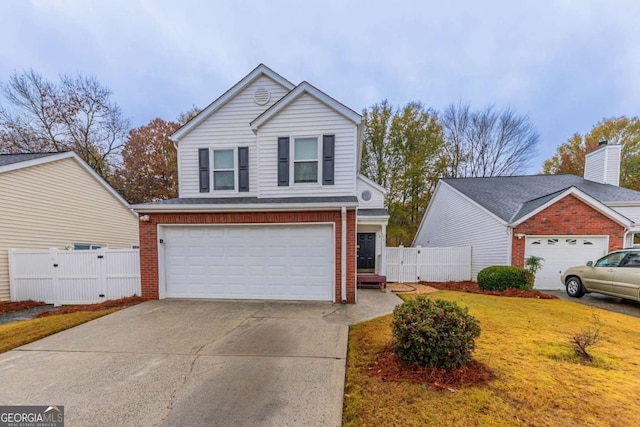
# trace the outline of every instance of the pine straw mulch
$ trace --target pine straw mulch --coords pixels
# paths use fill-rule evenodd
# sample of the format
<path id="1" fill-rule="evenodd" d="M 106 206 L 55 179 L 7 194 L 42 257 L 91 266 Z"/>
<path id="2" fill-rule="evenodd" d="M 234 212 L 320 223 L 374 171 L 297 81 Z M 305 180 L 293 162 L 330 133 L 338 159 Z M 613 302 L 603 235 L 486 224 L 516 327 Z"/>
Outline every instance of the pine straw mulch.
<path id="1" fill-rule="evenodd" d="M 419 284 L 439 290 L 448 290 L 498 296 L 524 298 L 549 299 L 558 299 L 556 295 L 547 294 L 537 290 L 508 289 L 504 291 L 483 291 L 476 282 L 470 281 L 462 281 L 458 282 L 421 282 Z"/>
<path id="2" fill-rule="evenodd" d="M 148 299 L 137 296 L 133 296 L 115 300 L 111 300 L 96 304 L 76 305 L 65 306 L 60 309 L 41 313 L 37 316 L 38 318 L 62 314 L 65 314 L 83 311 L 83 312 L 92 311 L 101 311 L 116 308 L 125 308 L 139 304 L 148 300 Z"/>
<path id="3" fill-rule="evenodd" d="M 449 371 L 442 369 L 424 367 L 407 363 L 396 356 L 391 345 L 387 345 L 377 356 L 372 366 L 368 368 L 370 375 L 378 377 L 384 381 L 392 382 L 399 381 L 406 381 L 417 384 L 421 384 L 424 389 L 428 387 L 435 390 L 445 390 L 456 392 L 458 388 L 466 386 L 477 386 L 486 384 L 495 377 L 492 371 L 482 363 L 472 360 L 460 368 Z"/>
<path id="4" fill-rule="evenodd" d="M 26 300 L 27 301 L 3 302 L 0 301 L 0 314 L 6 314 L 12 312 L 31 309 L 34 308 L 47 305 L 46 303 L 38 301 Z"/>

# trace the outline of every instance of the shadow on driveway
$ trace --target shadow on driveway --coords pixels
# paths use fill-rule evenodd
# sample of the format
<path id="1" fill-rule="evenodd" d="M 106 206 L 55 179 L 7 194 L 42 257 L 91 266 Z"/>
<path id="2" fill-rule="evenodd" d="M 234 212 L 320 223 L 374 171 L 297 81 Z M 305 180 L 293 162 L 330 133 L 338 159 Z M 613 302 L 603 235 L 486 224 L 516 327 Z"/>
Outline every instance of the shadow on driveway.
<path id="1" fill-rule="evenodd" d="M 640 303 L 637 302 L 595 293 L 586 294 L 581 298 L 573 298 L 568 296 L 564 290 L 559 290 L 555 291 L 543 291 L 543 292 L 557 296 L 564 300 L 600 308 L 607 310 L 640 318 Z"/>

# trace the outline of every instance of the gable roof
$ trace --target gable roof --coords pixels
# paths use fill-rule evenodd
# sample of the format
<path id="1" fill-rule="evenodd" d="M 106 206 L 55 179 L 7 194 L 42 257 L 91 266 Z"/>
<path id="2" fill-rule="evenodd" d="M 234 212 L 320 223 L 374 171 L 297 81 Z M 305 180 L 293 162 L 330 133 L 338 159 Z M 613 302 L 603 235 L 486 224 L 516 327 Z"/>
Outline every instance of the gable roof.
<path id="1" fill-rule="evenodd" d="M 131 212 L 136 218 L 137 215 L 131 208 L 127 201 L 114 189 L 84 161 L 76 154 L 72 151 L 66 152 L 48 153 L 9 154 L 0 155 L 0 174 L 12 171 L 26 168 L 57 161 L 70 158 L 78 164 L 112 195 L 115 199 Z"/>
<path id="2" fill-rule="evenodd" d="M 567 196 L 572 195 L 590 206 L 597 211 L 626 227 L 632 226 L 633 221 L 596 199 L 590 196 L 577 188 L 573 186 L 565 190 L 523 204 L 523 208 L 513 217 L 511 225 L 516 226 L 537 214 Z"/>
<path id="3" fill-rule="evenodd" d="M 577 189 L 582 193 L 605 205 L 629 202 L 634 202 L 640 204 L 640 192 L 607 184 L 602 184 L 572 175 L 543 175 L 476 178 L 447 178 L 442 181 L 506 222 L 517 222 L 561 195 L 567 190 L 573 187 Z"/>
<path id="4" fill-rule="evenodd" d="M 357 125 L 361 124 L 362 119 L 361 115 L 352 110 L 312 85 L 305 81 L 297 86 L 250 123 L 252 129 L 255 131 L 262 125 L 275 116 L 302 95 L 307 94 L 326 105 L 353 122 Z"/>
<path id="5" fill-rule="evenodd" d="M 210 104 L 197 115 L 175 132 L 170 138 L 174 142 L 178 141 L 193 129 L 209 117 L 241 91 L 252 83 L 261 76 L 267 76 L 291 92 L 295 85 L 263 64 L 259 64 L 255 69 Z"/>

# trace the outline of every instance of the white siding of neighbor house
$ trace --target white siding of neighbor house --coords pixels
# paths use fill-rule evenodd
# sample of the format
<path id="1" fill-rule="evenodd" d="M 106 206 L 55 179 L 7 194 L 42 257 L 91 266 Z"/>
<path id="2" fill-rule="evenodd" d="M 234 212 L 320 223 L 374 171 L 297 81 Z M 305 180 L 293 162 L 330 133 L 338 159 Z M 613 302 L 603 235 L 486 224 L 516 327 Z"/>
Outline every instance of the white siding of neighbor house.
<path id="1" fill-rule="evenodd" d="M 248 197 L 257 196 L 257 180 L 258 182 L 256 136 L 250 127 L 250 123 L 287 93 L 286 89 L 268 77 L 261 76 L 225 104 L 180 140 L 178 147 L 179 197 Z M 235 148 L 244 146 L 249 147 L 249 183 L 250 191 L 240 193 L 236 191 L 215 192 L 211 186 L 211 193 L 199 193 L 198 148 Z M 257 88 L 267 88 L 271 94 L 269 102 L 264 105 L 259 105 L 254 102 L 254 94 Z M 210 163 L 210 176 L 213 167 Z M 235 169 L 237 178 L 237 159 Z"/>
<path id="2" fill-rule="evenodd" d="M 259 197 L 329 196 L 351 196 L 355 194 L 357 130 L 354 123 L 308 94 L 303 94 L 261 127 L 258 132 L 259 164 Z M 277 137 L 290 137 L 290 147 L 293 148 L 293 137 L 316 136 L 321 148 L 323 135 L 335 135 L 335 154 L 334 185 L 321 185 L 322 158 L 319 158 L 319 183 L 295 184 L 292 177 L 288 187 L 279 187 L 277 181 Z M 293 165 L 293 151 L 291 151 L 290 164 Z"/>
<path id="3" fill-rule="evenodd" d="M 359 208 L 366 209 L 379 209 L 384 208 L 384 193 L 367 182 L 359 177 L 358 177 L 356 181 L 356 191 L 358 198 L 359 204 Z M 368 201 L 363 200 L 361 196 L 363 191 L 369 190 L 372 196 L 370 200 Z"/>
<path id="4" fill-rule="evenodd" d="M 636 206 L 622 206 L 608 205 L 613 209 L 619 213 L 632 221 L 636 223 L 640 223 L 640 205 Z"/>
<path id="5" fill-rule="evenodd" d="M 414 246 L 433 247 L 464 246 L 472 245 L 472 278 L 475 280 L 479 271 L 491 265 L 510 265 L 508 258 L 510 241 L 506 226 L 502 224 L 499 220 L 455 190 L 441 181 L 430 204 L 418 234 L 414 242 Z"/>
<path id="6" fill-rule="evenodd" d="M 139 240 L 138 229 L 138 218 L 88 172 L 71 157 L 9 172 L 0 173 L 0 300 L 9 300 L 9 281 L 8 248 L 44 249 L 54 247 L 62 249 L 75 243 L 94 243 L 105 244 L 114 249 L 129 249 L 131 244 L 137 244 Z"/>

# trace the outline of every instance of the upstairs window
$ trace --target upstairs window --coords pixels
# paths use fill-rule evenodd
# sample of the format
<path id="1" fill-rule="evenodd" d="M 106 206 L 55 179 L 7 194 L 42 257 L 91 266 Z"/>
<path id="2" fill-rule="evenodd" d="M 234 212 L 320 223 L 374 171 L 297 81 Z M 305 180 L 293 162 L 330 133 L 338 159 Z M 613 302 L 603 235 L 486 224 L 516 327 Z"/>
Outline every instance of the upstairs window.
<path id="1" fill-rule="evenodd" d="M 234 149 L 225 149 L 223 150 L 213 150 L 213 185 L 214 191 L 225 190 L 235 190 Z"/>
<path id="2" fill-rule="evenodd" d="M 318 138 L 295 138 L 293 150 L 294 152 L 294 183 L 318 183 Z"/>

